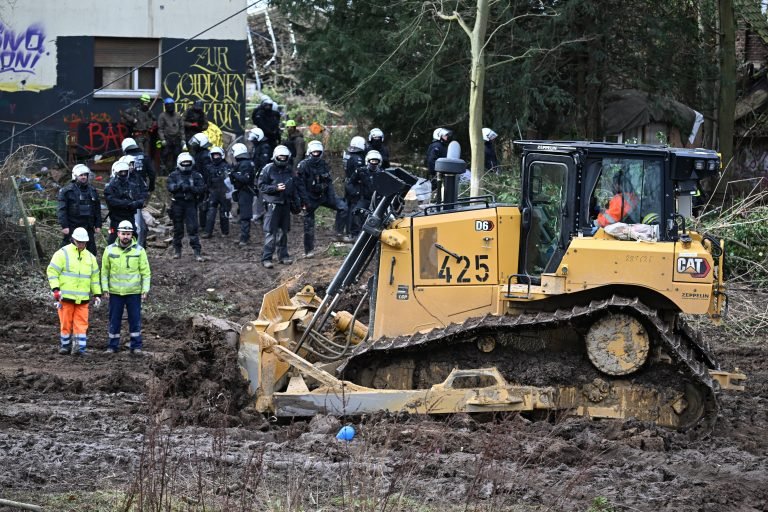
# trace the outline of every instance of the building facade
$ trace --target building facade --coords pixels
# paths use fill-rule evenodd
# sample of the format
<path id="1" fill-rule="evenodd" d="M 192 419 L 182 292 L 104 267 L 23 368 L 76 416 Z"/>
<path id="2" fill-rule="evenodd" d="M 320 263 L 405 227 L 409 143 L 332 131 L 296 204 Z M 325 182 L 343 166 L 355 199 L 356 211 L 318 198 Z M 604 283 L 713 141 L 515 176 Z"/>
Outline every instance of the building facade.
<path id="1" fill-rule="evenodd" d="M 245 78 L 247 53 L 247 0 L 220 0 L 213 2 L 198 0 L 80 0 L 74 3 L 55 0 L 36 0 L 32 9 L 26 1 L 0 7 L 0 142 L 12 138 L 0 146 L 0 159 L 18 145 L 32 142 L 52 147 L 59 153 L 63 147 L 71 163 L 96 157 L 97 161 L 110 161 L 128 132 L 119 112 L 135 106 L 142 94 L 150 94 L 154 116 L 160 115 L 164 97 L 174 98 L 181 113 L 195 100 L 202 100 L 207 119 L 224 131 L 240 133 L 245 122 Z"/>

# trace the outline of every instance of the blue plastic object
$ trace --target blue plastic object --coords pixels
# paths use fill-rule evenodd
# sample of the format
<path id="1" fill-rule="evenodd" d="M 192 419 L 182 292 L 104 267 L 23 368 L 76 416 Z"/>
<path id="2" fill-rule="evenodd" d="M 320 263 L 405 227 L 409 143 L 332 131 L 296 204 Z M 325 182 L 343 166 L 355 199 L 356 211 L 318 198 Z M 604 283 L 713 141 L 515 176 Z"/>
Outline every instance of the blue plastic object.
<path id="1" fill-rule="evenodd" d="M 345 441 L 350 441 L 354 438 L 356 433 L 354 428 L 351 426 L 344 426 L 339 431 L 336 436 L 337 439 Z"/>

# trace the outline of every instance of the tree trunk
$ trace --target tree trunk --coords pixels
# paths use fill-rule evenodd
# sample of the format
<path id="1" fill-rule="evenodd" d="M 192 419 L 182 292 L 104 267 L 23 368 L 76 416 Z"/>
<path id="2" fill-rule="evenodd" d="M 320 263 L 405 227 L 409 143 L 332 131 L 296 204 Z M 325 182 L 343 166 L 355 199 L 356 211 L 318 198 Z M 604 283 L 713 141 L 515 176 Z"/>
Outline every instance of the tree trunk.
<path id="1" fill-rule="evenodd" d="M 480 183 L 485 172 L 484 143 L 482 136 L 483 118 L 485 69 L 485 52 L 486 36 L 490 6 L 489 0 L 477 0 L 477 12 L 473 29 L 470 37 L 471 41 L 471 52 L 472 62 L 470 76 L 469 115 L 469 129 L 471 156 L 471 196 L 480 196 Z"/>
<path id="2" fill-rule="evenodd" d="M 723 164 L 730 164 L 733 155 L 734 121 L 736 94 L 735 88 L 736 82 L 735 29 L 734 4 L 733 0 L 719 0 L 720 30 L 721 34 L 720 79 L 720 100 L 718 120 L 719 147 Z"/>

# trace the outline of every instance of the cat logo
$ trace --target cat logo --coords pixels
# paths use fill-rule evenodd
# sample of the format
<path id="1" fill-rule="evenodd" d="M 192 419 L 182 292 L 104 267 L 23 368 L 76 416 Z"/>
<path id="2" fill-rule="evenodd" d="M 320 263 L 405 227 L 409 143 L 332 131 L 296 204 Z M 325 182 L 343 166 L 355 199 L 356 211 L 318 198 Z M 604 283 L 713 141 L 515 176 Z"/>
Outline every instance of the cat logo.
<path id="1" fill-rule="evenodd" d="M 705 258 L 695 257 L 688 257 L 684 256 L 677 258 L 677 272 L 690 274 L 694 278 L 703 278 L 707 276 L 711 268 L 709 264 Z"/>

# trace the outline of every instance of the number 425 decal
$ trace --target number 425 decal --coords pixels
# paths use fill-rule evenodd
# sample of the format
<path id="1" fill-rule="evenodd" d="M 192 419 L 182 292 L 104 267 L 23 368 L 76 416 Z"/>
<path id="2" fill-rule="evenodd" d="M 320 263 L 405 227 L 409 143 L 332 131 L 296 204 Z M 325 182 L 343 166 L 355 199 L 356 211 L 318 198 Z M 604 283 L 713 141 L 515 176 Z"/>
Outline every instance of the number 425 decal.
<path id="1" fill-rule="evenodd" d="M 468 283 L 472 282 L 471 278 L 467 276 L 471 265 L 470 258 L 466 256 L 461 256 L 458 260 L 452 256 L 446 255 L 443 260 L 438 274 L 438 278 L 451 284 L 453 277 L 453 273 L 449 264 L 453 260 L 461 267 L 456 278 L 456 283 Z M 488 259 L 489 255 L 474 255 L 474 277 L 476 281 L 483 282 L 487 281 L 489 277 L 489 267 L 484 261 Z"/>

